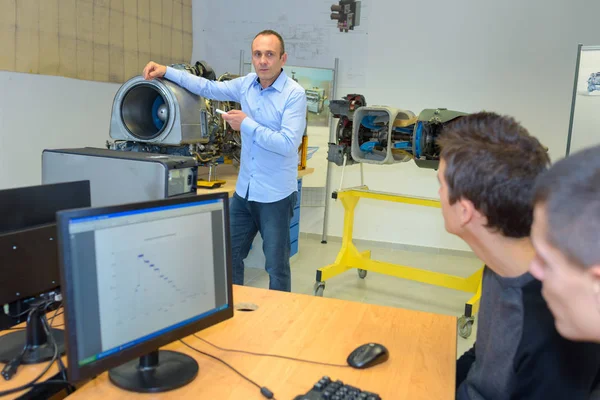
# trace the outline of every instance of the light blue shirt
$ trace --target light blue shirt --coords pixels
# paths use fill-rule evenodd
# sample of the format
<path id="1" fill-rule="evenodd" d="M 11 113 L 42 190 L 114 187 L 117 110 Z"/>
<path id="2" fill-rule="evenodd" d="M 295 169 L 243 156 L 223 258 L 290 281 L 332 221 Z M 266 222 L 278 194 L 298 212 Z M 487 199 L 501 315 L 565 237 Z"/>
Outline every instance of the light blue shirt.
<path id="1" fill-rule="evenodd" d="M 306 125 L 306 97 L 304 89 L 282 71 L 273 84 L 267 88 L 263 89 L 254 73 L 228 81 L 220 82 L 212 81 L 167 66 L 166 78 L 191 92 L 206 98 L 222 101 L 232 101 L 240 103 L 243 111 L 247 116 L 241 124 L 242 143 L 240 169 L 235 192 L 243 198 L 248 194 L 248 200 L 265 203 L 278 201 L 297 191 L 298 151 Z"/>

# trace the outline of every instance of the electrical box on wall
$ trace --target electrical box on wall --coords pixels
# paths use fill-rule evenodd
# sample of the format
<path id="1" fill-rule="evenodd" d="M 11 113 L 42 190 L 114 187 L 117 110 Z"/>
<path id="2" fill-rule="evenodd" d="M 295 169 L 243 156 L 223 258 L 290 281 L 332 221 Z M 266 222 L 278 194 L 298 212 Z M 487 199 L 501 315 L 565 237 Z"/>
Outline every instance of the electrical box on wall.
<path id="1" fill-rule="evenodd" d="M 340 32 L 347 32 L 354 29 L 355 26 L 359 26 L 360 22 L 360 1 L 350 0 L 340 0 L 339 3 L 331 6 L 331 14 L 330 16 L 331 20 L 337 20 L 337 26 Z"/>

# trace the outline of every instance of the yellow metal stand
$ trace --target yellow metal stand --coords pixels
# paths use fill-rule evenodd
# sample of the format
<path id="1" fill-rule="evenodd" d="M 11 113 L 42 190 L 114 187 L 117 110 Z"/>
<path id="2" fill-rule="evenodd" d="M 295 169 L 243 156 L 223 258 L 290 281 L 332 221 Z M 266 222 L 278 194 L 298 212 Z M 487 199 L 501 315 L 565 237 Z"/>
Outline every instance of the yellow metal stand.
<path id="1" fill-rule="evenodd" d="M 218 164 L 214 163 L 208 164 L 209 169 L 208 180 L 200 179 L 197 180 L 197 188 L 214 189 L 219 188 L 227 183 L 226 181 L 217 179 L 217 168 Z"/>
<path id="2" fill-rule="evenodd" d="M 197 187 L 202 188 L 212 189 L 219 188 L 227 183 L 226 182 L 225 180 L 221 180 L 207 181 L 199 179 L 198 181 L 197 179 Z"/>
<path id="3" fill-rule="evenodd" d="M 299 154 L 300 162 L 298 166 L 298 170 L 305 170 L 307 166 L 308 144 L 308 135 L 303 135 L 301 144 L 299 147 Z"/>
<path id="4" fill-rule="evenodd" d="M 333 193 L 333 197 L 341 200 L 345 210 L 342 246 L 334 263 L 318 269 L 316 274 L 315 295 L 322 296 L 325 286 L 325 281 L 350 269 L 357 268 L 359 277 L 364 279 L 368 271 L 389 275 L 405 279 L 472 293 L 475 295 L 465 304 L 465 313 L 459 320 L 459 334 L 465 338 L 471 335 L 471 329 L 479 304 L 483 267 L 467 278 L 463 278 L 380 261 L 372 260 L 370 251 L 359 252 L 352 241 L 354 217 L 354 212 L 359 199 L 363 198 L 440 208 L 440 203 L 436 200 L 369 191 L 365 185 L 357 188 L 344 189 Z"/>

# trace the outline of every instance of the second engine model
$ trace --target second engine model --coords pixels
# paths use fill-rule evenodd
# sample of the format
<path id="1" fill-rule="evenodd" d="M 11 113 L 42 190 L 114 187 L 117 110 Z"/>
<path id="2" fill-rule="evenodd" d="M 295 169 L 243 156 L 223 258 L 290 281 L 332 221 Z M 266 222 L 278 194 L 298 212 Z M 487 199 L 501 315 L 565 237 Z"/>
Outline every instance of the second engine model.
<path id="1" fill-rule="evenodd" d="M 335 100 L 330 102 L 330 110 L 334 117 L 339 119 L 337 127 L 336 143 L 329 143 L 328 160 L 340 166 L 356 163 L 387 164 L 400 163 L 414 160 L 418 167 L 437 169 L 439 162 L 439 147 L 436 142 L 437 138 L 448 123 L 467 114 L 462 112 L 448 110 L 444 108 L 430 109 L 425 109 L 417 116 L 412 111 L 383 106 L 367 106 L 364 96 L 357 94 L 349 94 L 342 100 Z"/>

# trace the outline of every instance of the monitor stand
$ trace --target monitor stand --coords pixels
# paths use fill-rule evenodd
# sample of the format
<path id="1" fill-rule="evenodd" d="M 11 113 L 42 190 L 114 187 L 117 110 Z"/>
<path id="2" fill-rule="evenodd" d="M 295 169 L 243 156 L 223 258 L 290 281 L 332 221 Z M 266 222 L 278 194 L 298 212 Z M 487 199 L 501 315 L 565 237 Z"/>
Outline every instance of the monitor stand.
<path id="1" fill-rule="evenodd" d="M 55 351 L 54 345 L 49 341 L 42 320 L 45 314 L 44 308 L 36 307 L 28 316 L 27 324 L 25 329 L 9 333 L 0 337 L 0 362 L 7 363 L 18 357 L 23 352 L 21 364 L 32 364 L 41 363 L 52 359 Z M 58 348 L 58 356 L 63 355 L 65 351 L 64 336 L 63 330 L 50 328 L 50 331 Z"/>
<path id="2" fill-rule="evenodd" d="M 146 355 L 123 364 L 109 371 L 109 377 L 112 383 L 121 388 L 129 391 L 145 393 L 152 392 L 162 392 L 172 390 L 183 386 L 189 383 L 197 376 L 199 368 L 198 364 L 194 358 L 182 353 L 166 350 L 156 350 Z"/>

